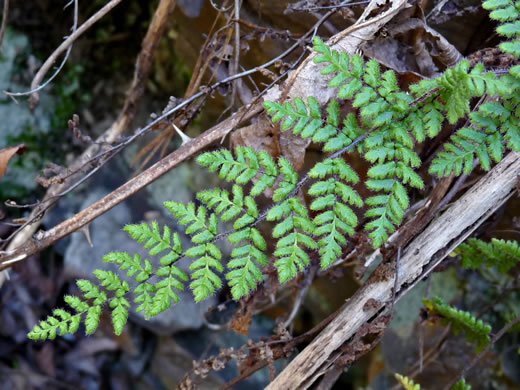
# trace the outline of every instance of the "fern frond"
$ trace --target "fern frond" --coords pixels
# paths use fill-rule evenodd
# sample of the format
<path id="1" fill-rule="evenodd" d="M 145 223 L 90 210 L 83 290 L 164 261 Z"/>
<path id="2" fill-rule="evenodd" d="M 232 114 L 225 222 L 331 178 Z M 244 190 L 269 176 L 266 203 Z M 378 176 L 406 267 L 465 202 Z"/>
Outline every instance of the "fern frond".
<path id="1" fill-rule="evenodd" d="M 48 316 L 46 320 L 43 320 L 28 333 L 28 337 L 33 340 L 40 340 L 55 339 L 58 334 L 62 336 L 75 333 L 79 327 L 81 322 L 81 316 L 87 309 L 75 315 L 73 315 L 62 309 L 55 309 L 52 316 Z"/>
<path id="2" fill-rule="evenodd" d="M 379 134 L 369 137 L 366 142 L 367 147 L 373 146 L 374 152 L 370 151 L 365 154 L 366 159 L 377 164 L 368 170 L 368 179 L 365 184 L 373 192 L 382 192 L 383 194 L 370 197 L 366 200 L 366 204 L 372 207 L 364 214 L 373 220 L 366 224 L 365 229 L 369 231 L 375 248 L 379 247 L 388 239 L 388 235 L 395 231 L 395 227 L 401 223 L 405 211 L 409 205 L 409 199 L 405 185 L 420 189 L 425 186 L 421 178 L 413 169 L 420 165 L 420 159 L 408 143 L 412 142 L 404 134 L 401 127 L 396 125 L 391 127 L 378 138 Z"/>
<path id="3" fill-rule="evenodd" d="M 403 387 L 406 390 L 420 390 L 421 386 L 418 384 L 414 383 L 414 381 L 406 376 L 401 375 L 396 373 L 397 374 L 394 374 L 395 377 Z M 466 383 L 464 378 L 461 379 L 461 380 L 456 383 L 452 388 L 451 386 L 451 390 L 471 390 L 471 386 L 467 384 Z"/>
<path id="4" fill-rule="evenodd" d="M 356 117 L 353 113 L 349 113 L 343 122 L 343 128 L 339 131 L 333 136 L 329 137 L 324 146 L 323 149 L 326 152 L 336 152 L 341 150 L 352 144 L 352 142 L 366 133 L 366 130 L 359 126 L 358 121 Z M 363 147 L 361 143 L 357 149 L 361 151 Z M 325 140 L 321 141 L 325 143 Z"/>
<path id="5" fill-rule="evenodd" d="M 267 245 L 265 240 L 259 231 L 255 228 L 249 227 L 231 234 L 228 238 L 231 243 L 237 244 L 243 241 L 247 241 L 247 244 L 234 248 L 231 254 L 232 258 L 227 265 L 230 270 L 226 275 L 232 293 L 233 299 L 238 300 L 243 297 L 249 295 L 263 279 L 262 272 L 257 264 L 259 264 L 264 267 L 268 264 L 268 258 L 265 252 Z"/>
<path id="6" fill-rule="evenodd" d="M 431 300 L 423 298 L 423 302 L 431 315 L 441 317 L 441 324 L 446 325 L 451 322 L 452 326 L 452 330 L 456 336 L 463 331 L 466 333 L 466 338 L 468 342 L 476 342 L 476 346 L 477 352 L 481 352 L 489 343 L 491 339 L 490 336 L 491 326 L 485 323 L 481 320 L 477 320 L 472 314 L 466 311 L 456 309 L 445 303 L 440 298 L 436 297 Z"/>
<path id="7" fill-rule="evenodd" d="M 281 130 L 284 131 L 292 128 L 293 134 L 301 134 L 302 138 L 308 138 L 313 137 L 318 130 L 324 129 L 319 102 L 313 97 L 309 97 L 307 106 L 302 99 L 298 97 L 294 101 L 294 106 L 290 101 L 283 104 L 266 101 L 265 106 L 269 114 L 273 115 L 272 121 L 276 123 L 282 119 L 286 118 L 281 126 Z M 329 111 L 333 111 L 339 120 L 339 107 L 337 110 L 329 109 Z M 337 106 L 337 102 L 331 103 L 328 107 Z"/>
<path id="8" fill-rule="evenodd" d="M 209 241 L 213 240 L 218 232 L 218 221 L 216 215 L 211 213 L 209 219 L 207 217 L 207 209 L 201 205 L 196 212 L 194 203 L 186 205 L 176 202 L 166 202 L 165 207 L 169 209 L 179 221 L 180 225 L 189 225 L 186 230 L 186 234 L 195 234 L 192 238 L 192 242 L 198 245 L 187 250 L 185 254 L 187 257 L 199 258 L 190 265 L 190 270 L 193 271 L 192 277 L 193 281 L 190 285 L 194 293 L 196 302 L 198 302 L 207 298 L 215 292 L 215 289 L 221 288 L 222 282 L 220 278 L 212 269 L 222 273 L 223 268 L 219 261 L 222 256 L 220 249 Z"/>
<path id="9" fill-rule="evenodd" d="M 260 176 L 252 191 L 253 196 L 259 195 L 268 187 L 272 187 L 278 174 L 278 170 L 272 158 L 265 152 L 255 152 L 251 147 L 235 147 L 236 158 L 234 158 L 231 152 L 226 149 L 203 153 L 197 159 L 198 163 L 206 167 L 212 172 L 219 171 L 219 177 L 229 182 L 235 182 L 238 184 L 243 185 L 254 179 L 260 174 Z"/>
<path id="10" fill-rule="evenodd" d="M 83 297 L 92 301 L 91 305 L 80 298 L 75 296 L 69 295 L 65 296 L 65 302 L 77 313 L 73 315 L 63 309 L 55 309 L 52 315 L 45 320 L 36 325 L 28 335 L 29 339 L 38 340 L 54 339 L 58 334 L 62 336 L 75 333 L 78 329 L 82 321 L 82 316 L 85 315 L 84 324 L 85 322 L 85 330 L 87 335 L 94 333 L 98 326 L 102 309 L 102 305 L 108 300 L 106 293 L 100 290 L 98 286 L 87 280 L 78 280 L 76 283 L 83 293 Z"/>
<path id="11" fill-rule="evenodd" d="M 512 0 L 486 0 L 482 5 L 484 9 L 491 11 L 490 18 L 498 21 L 503 23 L 496 29 L 498 33 L 509 38 L 516 38 L 516 39 L 502 43 L 500 47 L 505 53 L 513 54 L 517 59 L 520 55 L 520 42 L 517 41 L 520 35 L 518 20 L 519 15 L 518 7 L 518 3 L 515 4 Z M 511 71 L 512 75 L 516 71 Z M 511 23 L 504 23 L 502 22 L 513 22 Z"/>
<path id="12" fill-rule="evenodd" d="M 315 165 L 309 173 L 310 178 L 321 179 L 327 176 L 332 176 L 328 180 L 316 181 L 309 190 L 309 194 L 315 198 L 309 209 L 321 212 L 314 218 L 313 222 L 316 226 L 313 235 L 321 237 L 317 243 L 321 257 L 321 265 L 324 270 L 335 262 L 341 254 L 341 247 L 347 244 L 345 236 L 354 234 L 358 221 L 357 216 L 348 205 L 362 207 L 363 203 L 362 199 L 354 189 L 343 182 L 356 184 L 360 179 L 355 172 L 342 158 L 337 158 L 326 160 Z"/>
<path id="13" fill-rule="evenodd" d="M 152 228 L 146 223 L 125 226 L 125 231 L 134 239 L 141 243 L 145 242 L 144 248 L 150 249 L 150 255 L 154 256 L 166 251 L 168 252 L 160 258 L 160 262 L 162 267 L 157 270 L 156 274 L 159 278 L 159 282 L 155 285 L 147 282 L 142 283 L 151 276 L 152 272 L 151 264 L 145 259 L 146 270 L 141 270 L 142 277 L 135 278 L 139 283 L 133 293 L 137 295 L 135 302 L 140 304 L 136 311 L 143 312 L 146 319 L 159 314 L 171 307 L 171 302 L 179 303 L 179 298 L 177 291 L 184 291 L 184 282 L 188 281 L 188 275 L 173 264 L 182 256 L 183 250 L 182 242 L 177 232 L 172 234 L 170 227 L 165 226 L 162 236 L 157 222 L 152 222 Z M 146 274 L 148 278 L 144 278 Z"/>
<path id="14" fill-rule="evenodd" d="M 110 298 L 109 306 L 112 310 L 112 319 L 114 330 L 117 335 L 121 335 L 123 328 L 126 323 L 128 316 L 128 309 L 131 305 L 125 297 L 125 295 L 131 290 L 128 281 L 122 281 L 119 276 L 111 271 L 108 271 L 97 269 L 94 274 L 105 288 L 110 291 L 113 291 L 115 295 L 111 300 Z M 130 268 L 128 272 L 134 272 Z M 124 264 L 134 264 L 133 262 Z"/>
<path id="15" fill-rule="evenodd" d="M 205 299 L 214 294 L 215 290 L 222 287 L 222 281 L 216 272 L 223 273 L 223 267 L 220 261 L 222 254 L 219 248 L 211 242 L 218 233 L 218 223 L 217 216 L 212 212 L 208 219 L 207 210 L 203 205 L 196 209 L 193 203 L 187 205 L 177 202 L 165 202 L 165 206 L 179 221 L 181 225 L 187 226 L 186 233 L 192 235 L 192 242 L 197 245 L 185 251 L 185 255 L 197 259 L 190 266 L 192 280 L 190 287 L 193 291 L 196 301 L 198 302 Z"/>
<path id="16" fill-rule="evenodd" d="M 451 389 L 452 390 L 471 390 L 471 386 L 468 384 L 466 382 L 464 378 L 463 378 L 455 384 Z"/>
<path id="17" fill-rule="evenodd" d="M 121 297 L 116 296 L 115 298 L 111 299 L 109 305 L 112 310 L 112 320 L 114 331 L 117 336 L 121 335 L 123 329 L 126 324 L 128 317 L 128 308 L 130 307 L 130 303 L 128 301 L 124 296 L 119 296 Z"/>
<path id="18" fill-rule="evenodd" d="M 126 252 L 114 252 L 108 254 L 104 256 L 103 261 L 109 263 L 114 263 L 118 264 L 122 271 L 127 271 L 127 276 L 132 277 L 136 274 L 135 279 L 139 284 L 147 280 L 152 276 L 153 272 L 152 265 L 150 261 L 146 259 L 143 264 L 140 254 L 135 254 L 133 258 Z"/>
<path id="19" fill-rule="evenodd" d="M 238 185 L 234 185 L 232 190 L 233 194 L 233 198 L 231 201 L 229 192 L 218 188 L 211 190 L 199 192 L 197 195 L 197 199 L 208 206 L 208 208 L 213 209 L 216 214 L 219 215 L 222 221 L 228 221 L 235 218 L 242 210 L 244 199 L 242 188 Z"/>
<path id="20" fill-rule="evenodd" d="M 150 256 L 155 256 L 165 251 L 169 251 L 161 257 L 161 264 L 168 265 L 177 260 L 182 252 L 182 243 L 178 234 L 172 232 L 168 226 L 164 226 L 162 236 L 157 222 L 152 222 L 152 228 L 144 222 L 140 224 L 130 225 L 126 225 L 124 229 L 131 237 L 139 243 L 145 243 L 144 248 L 149 249 Z"/>
<path id="21" fill-rule="evenodd" d="M 506 141 L 508 147 L 516 151 L 520 149 L 520 141 L 519 120 L 513 113 L 515 109 L 515 105 L 507 100 L 501 102 L 495 101 L 482 104 L 478 111 L 470 113 L 472 127 L 459 129 L 444 146 L 444 151 L 440 152 L 433 161 L 430 167 L 430 172 L 440 177 L 449 175 L 453 172 L 457 175 L 468 174 L 472 171 L 474 158 L 478 158 L 479 162 L 483 169 L 489 170 L 491 166 L 491 161 L 500 162 L 504 155 Z"/>
<path id="22" fill-rule="evenodd" d="M 507 241 L 494 238 L 488 243 L 478 239 L 471 238 L 456 248 L 455 252 L 461 256 L 463 268 L 469 268 L 476 269 L 480 267 L 484 264 L 488 267 L 496 267 L 502 273 L 506 273 L 514 267 L 520 262 L 520 248 L 517 241 Z"/>
<path id="23" fill-rule="evenodd" d="M 291 164 L 286 158 L 281 158 L 277 161 L 280 167 L 280 174 L 282 175 L 282 179 L 279 184 L 277 189 L 273 192 L 273 201 L 278 203 L 282 201 L 288 197 L 296 188 L 298 181 L 298 175 Z"/>
<path id="24" fill-rule="evenodd" d="M 420 384 L 415 384 L 413 380 L 405 376 L 395 373 L 397 374 L 394 374 L 395 377 L 403 387 L 406 390 L 420 390 L 421 388 Z"/>
<path id="25" fill-rule="evenodd" d="M 298 198 L 290 198 L 270 209 L 267 215 L 267 221 L 280 221 L 274 228 L 272 233 L 274 238 L 278 239 L 275 254 L 277 258 L 275 265 L 278 271 L 280 283 L 284 283 L 293 278 L 297 275 L 298 271 L 302 272 L 306 266 L 310 265 L 310 259 L 308 254 L 303 248 L 311 250 L 316 249 L 316 244 L 312 237 L 315 228 L 313 223 L 309 218 L 308 211 Z"/>
<path id="26" fill-rule="evenodd" d="M 258 219 L 259 215 L 258 208 L 253 198 L 247 195 L 244 202 L 247 211 L 234 223 L 234 230 L 236 231 L 228 236 L 228 241 L 233 244 L 237 245 L 242 242 L 246 242 L 246 244 L 234 248 L 231 254 L 232 258 L 227 265 L 229 271 L 226 275 L 234 299 L 237 300 L 250 294 L 264 278 L 258 265 L 265 266 L 268 264 L 268 258 L 265 252 L 267 248 L 267 243 L 257 228 L 247 226 Z"/>

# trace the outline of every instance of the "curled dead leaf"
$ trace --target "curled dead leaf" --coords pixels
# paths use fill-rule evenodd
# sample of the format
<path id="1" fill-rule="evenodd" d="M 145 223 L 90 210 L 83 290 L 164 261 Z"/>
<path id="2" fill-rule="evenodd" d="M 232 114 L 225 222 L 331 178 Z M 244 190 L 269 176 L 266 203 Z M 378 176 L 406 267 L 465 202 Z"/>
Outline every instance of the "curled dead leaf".
<path id="1" fill-rule="evenodd" d="M 251 323 L 252 317 L 252 305 L 247 303 L 241 307 L 235 314 L 232 319 L 231 325 L 231 329 L 235 331 L 236 333 L 248 336 L 249 334 L 249 328 Z"/>
<path id="2" fill-rule="evenodd" d="M 19 145 L 0 150 L 0 179 L 5 175 L 9 162 L 14 155 L 16 154 L 20 154 L 20 155 L 24 153 L 26 149 L 26 145 L 25 144 L 21 144 Z"/>

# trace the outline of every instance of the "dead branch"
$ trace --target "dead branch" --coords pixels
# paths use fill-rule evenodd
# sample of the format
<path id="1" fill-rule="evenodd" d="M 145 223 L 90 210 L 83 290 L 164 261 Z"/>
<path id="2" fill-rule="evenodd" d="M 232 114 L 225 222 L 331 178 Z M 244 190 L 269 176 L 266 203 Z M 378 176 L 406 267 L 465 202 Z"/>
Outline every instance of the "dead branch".
<path id="1" fill-rule="evenodd" d="M 13 264 L 26 258 L 48 247 L 64 237 L 88 224 L 101 215 L 151 183 L 181 163 L 201 151 L 215 141 L 219 140 L 226 134 L 241 123 L 250 119 L 261 112 L 263 108 L 261 103 L 249 108 L 246 114 L 241 111 L 210 129 L 199 137 L 183 145 L 178 149 L 117 189 L 67 220 L 38 236 L 30 238 L 20 246 L 13 250 L 0 253 L 0 271 L 9 268 Z"/>
<path id="2" fill-rule="evenodd" d="M 70 167 L 70 171 L 77 173 L 91 160 L 92 156 L 96 156 L 99 152 L 103 143 L 111 143 L 117 140 L 130 125 L 134 118 L 138 103 L 144 92 L 144 86 L 149 75 L 153 58 L 158 47 L 161 38 L 166 28 L 168 17 L 173 11 L 175 4 L 175 0 L 161 0 L 149 26 L 142 44 L 142 48 L 137 59 L 132 83 L 122 110 L 116 122 L 78 157 Z M 40 226 L 41 220 L 40 216 L 51 207 L 59 195 L 73 186 L 72 182 L 75 176 L 71 176 L 61 184 L 57 184 L 50 187 L 40 205 L 33 209 L 25 225 L 18 231 L 7 247 L 7 253 L 27 242 Z M 5 279 L 4 273 L 0 273 L 0 287 Z"/>
<path id="3" fill-rule="evenodd" d="M 78 37 L 79 37 L 116 6 L 123 0 L 112 0 L 108 3 L 85 22 L 59 45 L 57 49 L 50 55 L 35 76 L 31 84 L 31 92 L 30 105 L 33 110 L 39 103 L 39 97 L 38 88 L 44 77 L 60 55 L 69 48 Z M 20 94 L 14 94 L 5 92 L 7 94 L 13 96 L 17 96 Z"/>
<path id="4" fill-rule="evenodd" d="M 7 27 L 9 8 L 9 0 L 4 0 L 2 19 L 0 30 L 0 49 L 2 46 L 2 44 L 5 33 Z"/>
<path id="5" fill-rule="evenodd" d="M 520 153 L 513 152 L 481 179 L 463 196 L 458 200 L 443 214 L 435 219 L 403 250 L 399 270 L 399 289 L 396 299 L 398 300 L 434 269 L 445 257 L 512 196 L 516 189 L 520 167 Z M 367 283 L 346 303 L 341 312 L 321 334 L 290 363 L 267 388 L 272 389 L 306 389 L 324 372 L 332 365 L 339 349 L 360 330 L 362 326 L 385 314 L 391 305 L 394 280 L 386 264 L 382 264 L 375 272 L 376 277 Z M 380 309 L 364 306 L 369 299 L 382 303 Z"/>
<path id="6" fill-rule="evenodd" d="M 144 92 L 145 88 L 145 82 L 148 78 L 152 65 L 152 60 L 167 26 L 168 19 L 174 9 L 176 4 L 176 0 L 161 0 L 154 14 L 151 22 L 142 43 L 142 48 L 138 56 L 136 61 L 132 83 L 130 87 L 121 113 L 115 125 L 117 128 L 116 132 L 121 135 L 133 121 L 136 111 L 136 107 Z"/>

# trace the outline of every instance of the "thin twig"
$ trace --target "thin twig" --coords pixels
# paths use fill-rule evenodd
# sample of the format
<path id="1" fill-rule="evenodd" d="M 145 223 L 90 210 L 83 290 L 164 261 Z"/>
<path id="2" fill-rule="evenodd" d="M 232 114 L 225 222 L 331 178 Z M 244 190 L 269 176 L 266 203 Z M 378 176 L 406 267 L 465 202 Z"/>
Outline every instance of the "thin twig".
<path id="1" fill-rule="evenodd" d="M 477 355 L 461 372 L 456 379 L 452 380 L 449 385 L 445 386 L 445 390 L 451 389 L 454 385 L 462 379 L 466 377 L 468 372 L 480 361 L 483 356 L 487 354 L 493 345 L 501 338 L 514 326 L 520 322 L 520 315 L 512 321 L 507 324 L 491 339 L 490 343 L 486 346 L 484 350 Z"/>
<path id="2" fill-rule="evenodd" d="M 9 9 L 9 0 L 4 0 L 3 12 L 2 17 L 2 21 L 0 29 L 0 48 L 1 50 L 3 40 L 7 26 L 8 17 Z"/>
<path id="3" fill-rule="evenodd" d="M 234 80 L 235 78 L 242 77 L 255 73 L 260 68 L 267 68 L 286 56 L 301 45 L 306 40 L 309 35 L 314 34 L 318 26 L 335 12 L 330 11 L 321 19 L 305 34 L 287 50 L 272 60 L 258 67 L 227 78 L 217 82 L 211 86 L 195 94 L 178 105 L 169 110 L 158 117 L 142 129 L 137 130 L 135 134 L 120 144 L 113 147 L 108 153 L 117 153 L 137 138 L 145 134 L 163 121 L 166 120 L 173 114 L 197 99 L 209 93 L 224 84 Z M 69 192 L 66 190 L 57 195 L 52 194 L 39 203 L 42 204 L 48 201 L 53 202 L 42 210 L 32 211 L 31 218 L 5 240 L 5 242 L 13 240 L 5 252 L 0 252 L 0 260 L 9 261 L 15 259 L 18 261 L 23 259 L 14 254 L 20 249 L 24 253 L 29 237 L 36 232 L 37 225 L 33 225 L 40 220 L 47 209 L 59 199 L 59 195 Z M 100 158 L 107 155 L 107 152 L 103 152 L 93 157 L 86 159 L 78 170 L 79 171 L 83 166 L 96 161 Z M 15 240 L 27 228 L 31 228 L 29 235 L 22 240 Z M 243 115 L 234 123 L 241 123 L 245 118 L 247 110 L 243 113 L 237 113 Z M 86 179 L 81 179 L 72 185 L 75 188 Z M 113 125 L 111 129 L 121 129 L 119 122 Z M 258 108 L 256 103 L 248 106 L 254 111 Z M 234 127 L 230 126 L 227 132 L 223 133 L 222 138 Z M 2 279 L 0 274 L 0 286 L 2 283 Z M 90 153 L 85 153 L 81 156 L 86 156 Z M 93 168 L 97 171 L 100 168 Z M 69 231 L 65 236 L 73 231 Z M 12 244 L 17 241 L 16 245 Z"/>
<path id="4" fill-rule="evenodd" d="M 70 52 L 70 48 L 73 42 L 122 1 L 123 0 L 112 0 L 102 8 L 78 28 L 60 44 L 56 50 L 50 55 L 34 77 L 31 86 L 31 90 L 27 92 L 15 93 L 5 91 L 3 92 L 9 96 L 18 96 L 31 95 L 30 103 L 32 108 L 35 108 L 39 102 L 39 96 L 38 91 L 42 88 L 40 84 L 51 67 L 60 55 L 65 51 Z M 75 2 L 75 7 L 77 7 L 77 0 Z M 63 66 L 63 62 L 58 70 Z M 56 72 L 50 80 L 57 74 Z M 49 80 L 44 85 L 44 86 L 48 84 Z"/>
<path id="5" fill-rule="evenodd" d="M 230 127 L 236 127 L 241 123 L 236 119 L 243 115 L 239 112 L 232 117 L 225 120 L 195 139 L 185 144 L 134 178 L 130 180 L 112 192 L 77 214 L 35 238 L 27 241 L 19 247 L 13 250 L 0 253 L 0 271 L 8 268 L 14 264 L 46 248 L 75 231 L 88 224 L 92 221 L 166 173 L 181 163 L 202 150 L 213 142 L 221 138 L 223 133 L 228 132 Z M 248 116 L 242 117 L 247 120 L 258 114 L 263 109 L 261 105 L 249 108 Z"/>
<path id="6" fill-rule="evenodd" d="M 287 319 L 283 324 L 283 328 L 288 328 L 293 321 L 301 306 L 303 302 L 308 290 L 312 284 L 317 271 L 317 267 L 312 267 L 308 273 L 305 277 L 303 283 L 294 302 L 294 304 L 290 314 Z"/>
<path id="7" fill-rule="evenodd" d="M 68 48 L 62 61 L 60 65 L 53 74 L 47 81 L 36 88 L 26 92 L 13 93 L 4 90 L 4 93 L 10 97 L 16 102 L 15 96 L 21 96 L 30 95 L 39 91 L 46 87 L 61 71 L 63 67 L 67 61 L 70 54 L 72 47 L 72 43 Z M 74 0 L 74 18 L 72 30 L 72 34 L 76 33 L 78 21 L 78 0 Z M 66 8 L 71 3 L 69 3 L 64 7 Z"/>
<path id="8" fill-rule="evenodd" d="M 237 74 L 239 69 L 240 53 L 240 24 L 235 22 L 235 53 L 233 65 L 231 74 Z M 232 97 L 231 104 L 233 106 L 235 102 L 237 91 L 240 86 L 240 80 L 235 80 L 233 83 Z M 240 20 L 240 14 L 241 0 L 235 0 L 235 19 Z"/>
<path id="9" fill-rule="evenodd" d="M 334 9 L 348 7 L 358 5 L 362 5 L 370 3 L 371 0 L 366 0 L 354 2 L 350 2 L 350 0 L 346 0 L 341 3 L 336 5 L 324 6 L 307 7 L 297 8 L 292 8 L 289 10 L 293 11 L 297 11 L 304 12 L 321 10 L 330 9 Z"/>

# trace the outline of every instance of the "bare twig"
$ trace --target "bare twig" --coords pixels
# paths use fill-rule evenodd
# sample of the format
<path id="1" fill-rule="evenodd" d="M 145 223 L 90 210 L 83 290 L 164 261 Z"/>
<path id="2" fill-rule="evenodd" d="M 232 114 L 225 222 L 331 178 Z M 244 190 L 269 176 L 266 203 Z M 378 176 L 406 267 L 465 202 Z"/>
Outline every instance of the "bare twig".
<path id="1" fill-rule="evenodd" d="M 291 312 L 286 321 L 284 321 L 283 326 L 284 328 L 288 328 L 291 324 L 299 310 L 303 302 L 308 290 L 312 284 L 313 280 L 316 275 L 317 268 L 312 266 L 308 273 L 305 277 L 303 282 L 303 286 L 301 286 L 299 291 L 294 302 Z"/>
<path id="2" fill-rule="evenodd" d="M 98 154 L 101 143 L 110 143 L 115 141 L 127 128 L 133 120 L 138 103 L 144 91 L 144 85 L 148 77 L 151 66 L 152 59 L 158 46 L 161 37 L 165 30 L 169 15 L 173 10 L 176 0 L 161 0 L 149 26 L 148 30 L 142 44 L 142 48 L 136 62 L 133 82 L 127 94 L 127 98 L 118 120 L 81 155 L 76 160 L 72 165 L 70 170 L 74 173 L 79 172 L 84 166 L 99 160 L 105 153 Z M 104 164 L 99 164 L 81 180 L 71 185 L 70 180 L 66 180 L 63 184 L 54 185 L 49 188 L 44 198 L 31 213 L 27 221 L 7 239 L 12 239 L 7 248 L 8 253 L 28 241 L 38 228 L 43 214 L 62 196 L 80 184 L 99 169 Z M 4 274 L 0 272 L 0 287 L 4 279 Z M 103 161 L 106 161 L 113 157 L 114 153 Z"/>
<path id="3" fill-rule="evenodd" d="M 7 26 L 9 10 L 9 0 L 4 0 L 3 12 L 2 17 L 2 21 L 0 29 L 0 49 L 2 46 L 2 44 L 5 33 Z"/>
<path id="4" fill-rule="evenodd" d="M 118 133 L 123 133 L 131 123 L 135 115 L 137 105 L 145 90 L 145 80 L 147 80 L 152 66 L 152 61 L 159 45 L 161 39 L 167 26 L 168 18 L 173 11 L 176 4 L 176 0 L 161 0 L 154 14 L 151 23 L 143 40 L 141 50 L 137 58 L 134 70 L 134 74 L 131 87 L 127 93 L 128 97 L 125 102 L 123 109 L 117 121 Z"/>
<path id="5" fill-rule="evenodd" d="M 514 326 L 520 322 L 520 315 L 506 325 L 491 339 L 490 343 L 486 346 L 484 350 L 479 353 L 461 372 L 457 378 L 451 381 L 448 385 L 444 387 L 445 390 L 449 390 L 458 382 L 462 379 L 466 377 L 468 372 L 481 360 L 483 356 L 487 354 L 493 345 L 501 338 Z"/>
<path id="6" fill-rule="evenodd" d="M 4 91 L 4 93 L 16 101 L 14 97 L 17 96 L 23 96 L 30 95 L 36 93 L 44 88 L 60 73 L 68 58 L 70 54 L 72 47 L 72 43 L 68 48 L 62 61 L 60 65 L 56 70 L 52 76 L 44 83 L 39 86 L 38 87 L 26 92 L 20 92 L 16 93 Z M 72 30 L 72 35 L 76 32 L 78 21 L 78 0 L 74 0 L 74 18 Z M 65 7 L 66 7 L 72 3 L 68 3 Z"/>
<path id="7" fill-rule="evenodd" d="M 296 11 L 305 12 L 322 10 L 331 9 L 335 9 L 353 6 L 358 5 L 362 5 L 370 3 L 371 0 L 365 0 L 361 1 L 351 2 L 351 0 L 346 0 L 341 3 L 336 5 L 325 6 L 305 7 L 300 8 L 294 7 L 289 8 L 288 10 L 291 11 Z"/>
<path id="8" fill-rule="evenodd" d="M 235 22 L 235 53 L 234 60 L 232 68 L 232 74 L 237 74 L 239 69 L 240 55 L 240 24 Z M 233 86 L 231 105 L 235 104 L 235 100 L 237 92 L 240 87 L 240 79 L 234 81 Z M 235 19 L 240 20 L 240 14 L 241 0 L 235 0 Z"/>
<path id="9" fill-rule="evenodd" d="M 47 73 L 60 55 L 71 47 L 72 43 L 123 0 L 112 0 L 86 21 L 61 43 L 55 51 L 50 55 L 34 77 L 32 82 L 30 91 L 21 93 L 13 93 L 5 91 L 3 92 L 10 96 L 19 96 L 31 94 L 30 103 L 31 107 L 34 108 L 39 104 L 39 96 L 38 91 L 42 88 L 39 88 L 40 84 Z M 77 7 L 77 0 L 76 2 L 75 1 Z"/>

